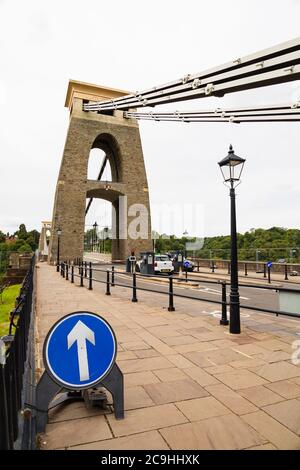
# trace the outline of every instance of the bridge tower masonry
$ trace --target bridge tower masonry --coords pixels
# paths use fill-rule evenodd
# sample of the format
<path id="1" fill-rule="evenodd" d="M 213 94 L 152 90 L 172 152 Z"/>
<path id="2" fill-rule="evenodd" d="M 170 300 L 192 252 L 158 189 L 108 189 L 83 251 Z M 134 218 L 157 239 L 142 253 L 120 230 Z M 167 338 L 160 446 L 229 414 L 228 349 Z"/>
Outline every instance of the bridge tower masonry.
<path id="1" fill-rule="evenodd" d="M 56 188 L 53 211 L 51 236 L 48 261 L 56 264 L 58 243 L 57 230 L 61 229 L 60 242 L 60 260 L 79 258 L 83 257 L 86 202 L 87 198 L 100 198 L 111 202 L 113 210 L 112 224 L 112 260 L 123 260 L 133 251 L 137 252 L 152 249 L 150 208 L 147 179 L 138 124 L 136 120 L 124 118 L 122 111 L 115 110 L 104 113 L 87 112 L 83 111 L 83 103 L 89 101 L 99 101 L 116 98 L 129 94 L 123 91 L 70 80 L 64 105 L 70 109 L 70 121 Z M 92 148 L 98 148 L 104 151 L 110 164 L 112 176 L 112 181 L 92 180 L 87 179 L 89 155 Z M 136 234 L 132 238 L 128 233 L 128 226 L 142 216 L 143 218 L 143 239 Z M 143 215 L 136 204 L 144 208 Z"/>

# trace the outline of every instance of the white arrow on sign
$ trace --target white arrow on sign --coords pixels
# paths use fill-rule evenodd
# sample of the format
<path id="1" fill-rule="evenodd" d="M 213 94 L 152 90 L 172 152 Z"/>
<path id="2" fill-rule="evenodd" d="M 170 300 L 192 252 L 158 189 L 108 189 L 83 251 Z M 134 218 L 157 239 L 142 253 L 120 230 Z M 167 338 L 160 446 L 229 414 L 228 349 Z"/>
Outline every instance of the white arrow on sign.
<path id="1" fill-rule="evenodd" d="M 70 332 L 67 337 L 68 345 L 68 350 L 77 341 L 77 348 L 79 369 L 80 381 L 84 381 L 89 379 L 89 371 L 87 350 L 86 343 L 87 340 L 95 346 L 95 336 L 94 332 L 81 321 L 79 320 Z"/>

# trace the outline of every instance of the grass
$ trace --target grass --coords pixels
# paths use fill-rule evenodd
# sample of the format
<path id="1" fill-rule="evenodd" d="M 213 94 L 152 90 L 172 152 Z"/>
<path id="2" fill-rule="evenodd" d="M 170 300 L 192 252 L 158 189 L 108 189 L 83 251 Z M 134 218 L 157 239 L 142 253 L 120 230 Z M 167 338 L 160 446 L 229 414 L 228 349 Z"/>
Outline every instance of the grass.
<path id="1" fill-rule="evenodd" d="M 9 330 L 9 314 L 13 309 L 15 305 L 15 300 L 18 295 L 20 290 L 21 284 L 16 284 L 5 289 L 2 295 L 2 304 L 0 298 L 0 336 L 7 335 Z"/>

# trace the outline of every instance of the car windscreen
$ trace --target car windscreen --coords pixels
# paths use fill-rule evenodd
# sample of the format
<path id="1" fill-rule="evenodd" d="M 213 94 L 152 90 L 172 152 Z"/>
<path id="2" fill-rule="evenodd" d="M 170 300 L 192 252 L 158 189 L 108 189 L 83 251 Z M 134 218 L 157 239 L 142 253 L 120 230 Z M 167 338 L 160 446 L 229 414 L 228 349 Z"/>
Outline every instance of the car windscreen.
<path id="1" fill-rule="evenodd" d="M 155 259 L 157 261 L 169 261 L 169 258 L 166 256 L 156 256 Z"/>

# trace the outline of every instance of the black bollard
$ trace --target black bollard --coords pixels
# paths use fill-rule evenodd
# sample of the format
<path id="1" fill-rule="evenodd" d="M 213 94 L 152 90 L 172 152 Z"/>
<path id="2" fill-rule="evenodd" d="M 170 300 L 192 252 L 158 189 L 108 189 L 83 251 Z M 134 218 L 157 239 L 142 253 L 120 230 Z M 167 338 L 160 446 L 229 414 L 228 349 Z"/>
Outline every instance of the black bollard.
<path id="1" fill-rule="evenodd" d="M 268 283 L 271 283 L 271 269 L 268 265 L 268 269 L 267 267 L 268 271 Z"/>
<path id="2" fill-rule="evenodd" d="M 72 265 L 71 268 L 71 283 L 74 283 L 74 265 Z"/>
<path id="3" fill-rule="evenodd" d="M 80 287 L 83 287 L 84 286 L 83 279 L 83 273 L 84 275 L 83 270 L 83 266 L 81 266 L 80 269 Z"/>
<path id="4" fill-rule="evenodd" d="M 220 321 L 220 325 L 228 325 L 229 323 L 228 319 L 227 318 L 227 308 L 226 301 L 227 303 L 226 294 L 226 283 L 224 280 L 222 283 L 222 315 Z"/>
<path id="5" fill-rule="evenodd" d="M 175 311 L 173 295 L 174 295 L 173 290 L 173 278 L 171 275 L 169 278 L 169 302 L 168 311 Z"/>
<path id="6" fill-rule="evenodd" d="M 215 271 L 215 266 L 214 261 L 212 261 L 211 270 L 212 268 L 212 273 L 216 272 Z"/>
<path id="7" fill-rule="evenodd" d="M 247 264 L 246 262 L 244 266 L 245 268 L 245 276 L 247 276 L 248 275 Z"/>
<path id="8" fill-rule="evenodd" d="M 59 272 L 60 268 L 60 265 L 58 261 L 56 267 L 57 272 Z"/>
<path id="9" fill-rule="evenodd" d="M 90 261 L 89 266 L 89 288 L 87 289 L 91 290 L 93 289 L 92 284 L 92 264 Z"/>
<path id="10" fill-rule="evenodd" d="M 69 274 L 68 269 L 69 267 L 67 263 L 66 266 L 66 276 L 65 277 L 68 282 L 69 279 Z"/>
<path id="11" fill-rule="evenodd" d="M 266 272 L 266 265 L 264 262 L 263 271 L 263 277 L 266 278 L 267 277 Z"/>
<path id="12" fill-rule="evenodd" d="M 285 275 L 284 279 L 287 280 L 288 280 L 288 271 L 286 263 L 285 266 Z"/>
<path id="13" fill-rule="evenodd" d="M 110 272 L 108 268 L 107 270 L 107 275 L 106 290 L 106 295 L 111 295 L 110 290 Z"/>
<path id="14" fill-rule="evenodd" d="M 138 300 L 136 294 L 136 273 L 134 272 L 132 276 L 133 284 L 133 291 L 132 302 L 137 302 Z"/>
<path id="15" fill-rule="evenodd" d="M 231 274 L 231 264 L 232 263 L 228 262 L 228 274 Z"/>
<path id="16" fill-rule="evenodd" d="M 85 278 L 87 278 L 87 263 L 85 260 Z"/>

